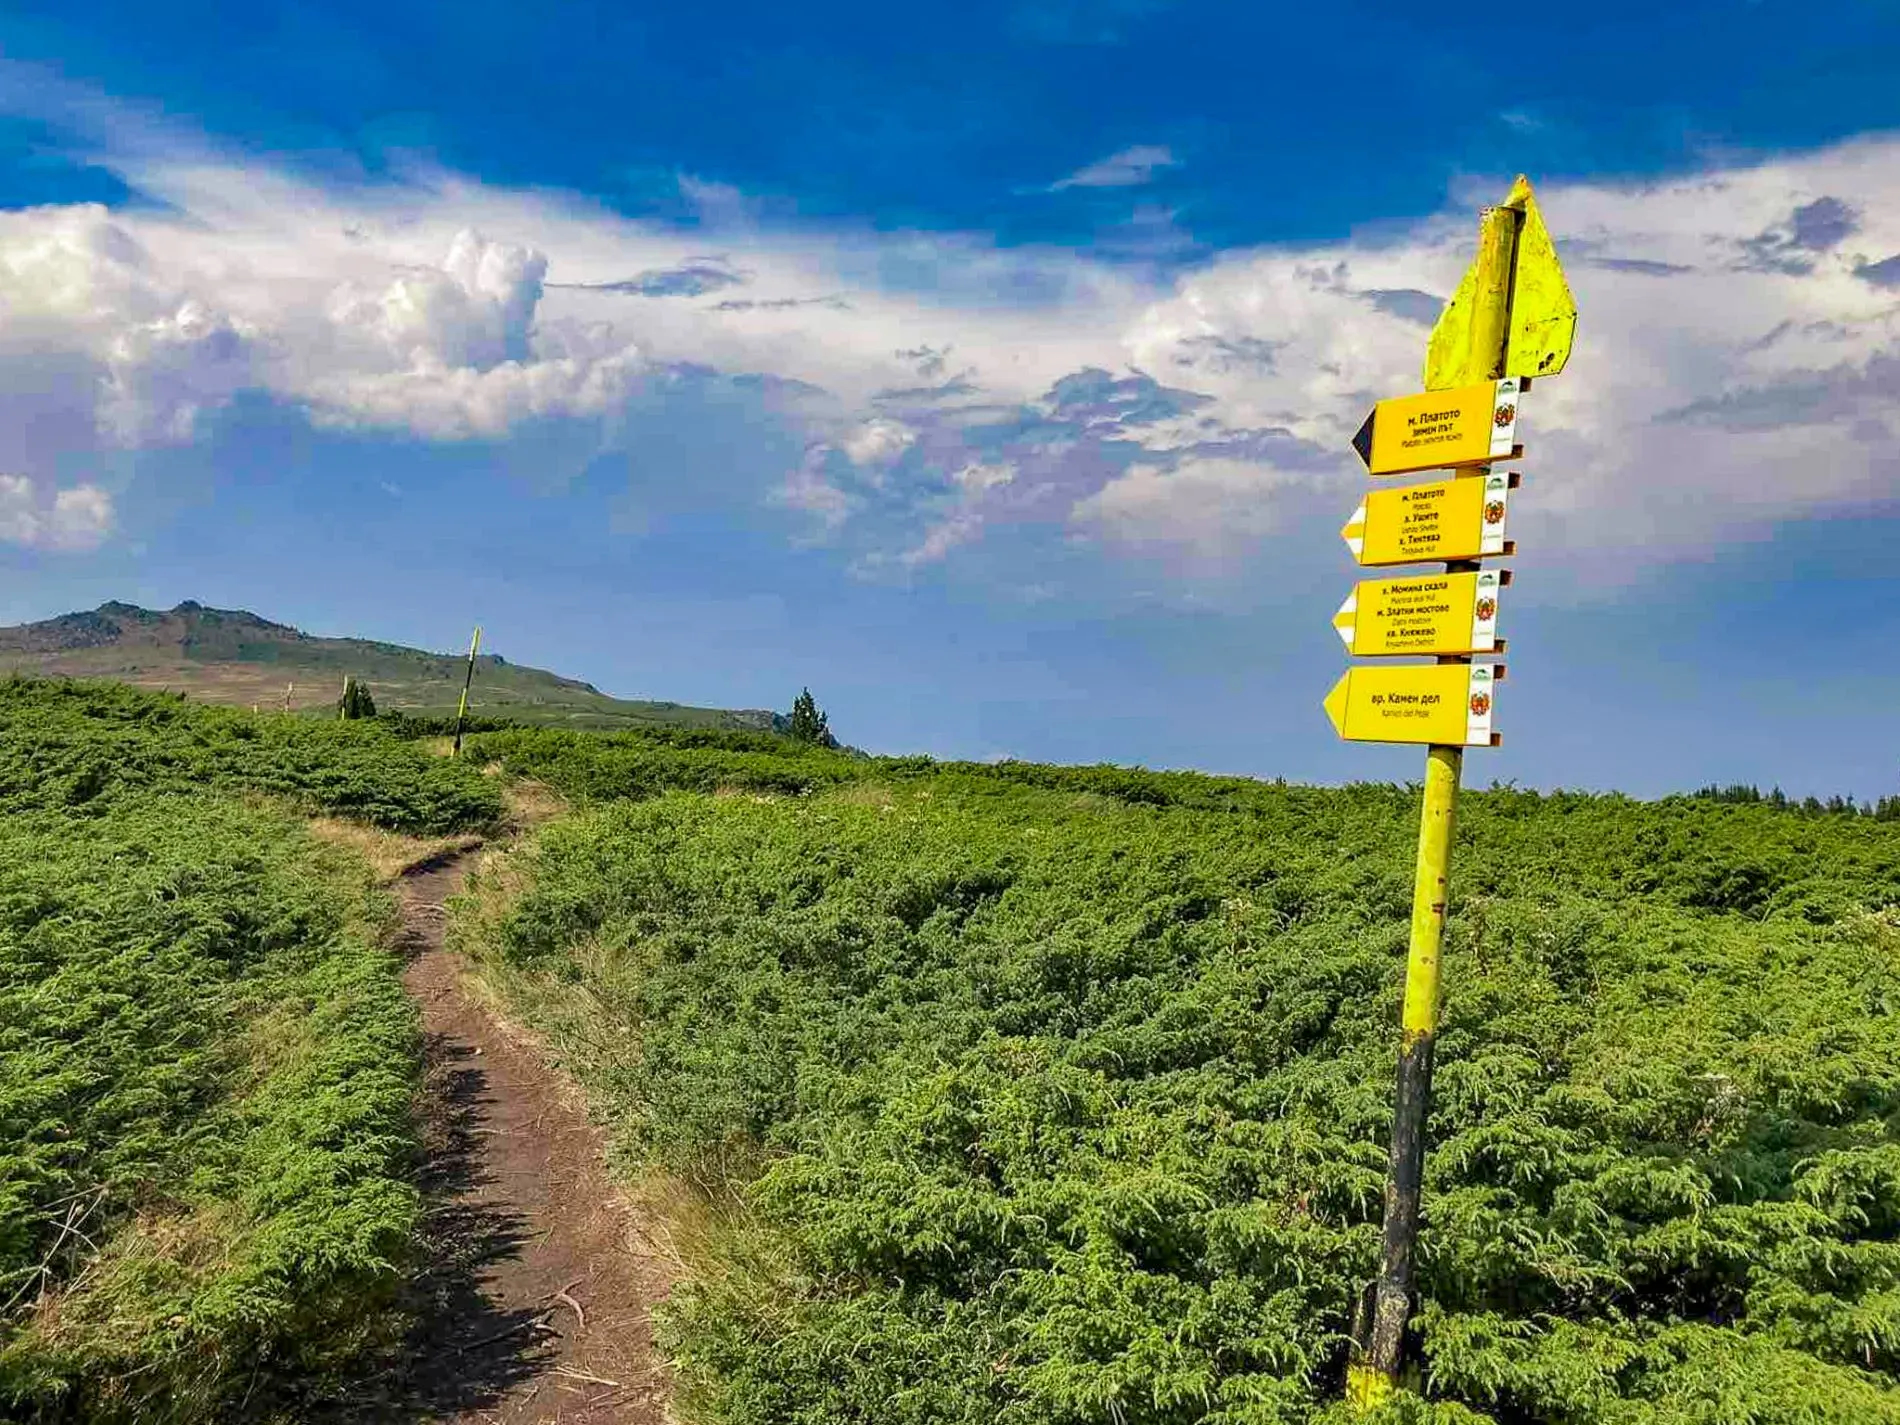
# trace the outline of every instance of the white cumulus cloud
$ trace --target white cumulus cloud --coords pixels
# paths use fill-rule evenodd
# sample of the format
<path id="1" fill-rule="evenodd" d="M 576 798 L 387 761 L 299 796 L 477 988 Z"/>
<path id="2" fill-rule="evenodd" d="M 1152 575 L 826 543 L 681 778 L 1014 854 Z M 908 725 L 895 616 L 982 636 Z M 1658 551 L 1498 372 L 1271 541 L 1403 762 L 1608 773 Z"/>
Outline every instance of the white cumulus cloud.
<path id="1" fill-rule="evenodd" d="M 719 496 L 778 505 L 874 571 L 953 558 L 1002 524 L 1079 537 L 1111 555 L 1176 552 L 1185 572 L 1290 536 L 1316 501 L 1361 487 L 1347 441 L 1374 398 L 1414 391 L 1429 325 L 1471 254 L 1475 208 L 1504 189 L 1456 194 L 1443 213 L 1332 242 L 1236 249 L 1180 271 L 1059 248 L 1003 247 L 983 236 L 770 224 L 738 195 L 700 185 L 704 223 L 688 233 L 630 219 L 571 196 L 496 188 L 428 168 L 355 183 L 316 179 L 229 152 L 40 75 L 13 90 L 78 130 L 87 154 L 156 202 L 130 210 L 78 204 L 0 212 L 0 467 L 32 486 L 5 494 L 10 539 L 77 548 L 111 530 L 110 481 L 86 460 L 208 437 L 218 412 L 245 391 L 301 410 L 318 426 L 439 441 L 504 440 L 527 427 L 566 421 L 582 433 L 560 446 L 585 458 L 670 401 L 701 401 L 711 452 L 775 421 L 774 468 Z M 1764 534 L 1783 521 L 1847 516 L 1900 493 L 1900 138 L 1874 138 L 1642 184 L 1554 183 L 1539 194 L 1583 311 L 1571 371 L 1537 383 L 1524 404 L 1527 489 L 1516 531 L 1552 561 L 1622 574 Z M 1072 188 L 1137 184 L 1175 161 L 1164 147 L 1128 148 L 1061 181 Z M 88 521 L 79 502 L 58 526 L 60 495 L 88 488 L 105 501 Z"/>
<path id="2" fill-rule="evenodd" d="M 0 474 L 0 540 L 23 546 L 62 552 L 86 552 L 98 547 L 110 533 L 113 523 L 113 503 L 108 493 L 90 484 L 51 491 L 42 489 L 26 476 Z"/>
<path id="3" fill-rule="evenodd" d="M 883 418 L 877 418 L 865 422 L 843 438 L 839 446 L 856 466 L 877 467 L 886 465 L 899 458 L 914 441 L 915 434 L 900 422 Z"/>
<path id="4" fill-rule="evenodd" d="M 465 229 L 456 233 L 439 266 L 414 267 L 394 274 L 378 291 L 366 291 L 351 282 L 338 286 L 328 305 L 330 319 L 343 329 L 367 336 L 384 347 L 396 364 L 409 367 L 470 368 L 480 372 L 510 360 L 529 359 L 531 325 L 542 294 L 547 258 L 528 246 L 486 240 L 478 233 Z"/>
<path id="5" fill-rule="evenodd" d="M 242 321 L 212 311 L 199 301 L 188 297 L 172 312 L 148 322 L 128 324 L 111 338 L 106 353 L 104 389 L 97 415 L 101 429 L 122 445 L 184 442 L 195 436 L 200 411 L 220 405 L 255 380 L 255 369 L 264 356 L 254 349 L 255 331 Z"/>
<path id="6" fill-rule="evenodd" d="M 1075 507 L 1075 523 L 1122 549 L 1161 556 L 1193 567 L 1223 566 L 1280 527 L 1278 491 L 1288 477 L 1258 462 L 1216 457 L 1183 461 L 1170 469 L 1151 464 L 1135 464 Z"/>

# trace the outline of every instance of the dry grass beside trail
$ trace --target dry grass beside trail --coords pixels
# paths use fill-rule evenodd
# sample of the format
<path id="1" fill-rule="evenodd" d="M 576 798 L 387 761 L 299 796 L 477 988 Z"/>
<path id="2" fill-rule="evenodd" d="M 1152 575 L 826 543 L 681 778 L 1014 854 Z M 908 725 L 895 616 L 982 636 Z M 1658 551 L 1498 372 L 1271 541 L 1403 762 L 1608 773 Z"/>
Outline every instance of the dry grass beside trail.
<path id="1" fill-rule="evenodd" d="M 572 805 L 555 789 L 543 783 L 527 778 L 512 778 L 503 789 L 509 831 L 517 834 L 529 832 L 570 810 Z"/>
<path id="2" fill-rule="evenodd" d="M 312 833 L 322 840 L 354 851 L 369 865 L 379 883 L 393 882 L 410 871 L 477 848 L 484 844 L 484 838 L 473 833 L 431 838 L 412 837 L 333 817 L 316 817 L 308 822 Z"/>

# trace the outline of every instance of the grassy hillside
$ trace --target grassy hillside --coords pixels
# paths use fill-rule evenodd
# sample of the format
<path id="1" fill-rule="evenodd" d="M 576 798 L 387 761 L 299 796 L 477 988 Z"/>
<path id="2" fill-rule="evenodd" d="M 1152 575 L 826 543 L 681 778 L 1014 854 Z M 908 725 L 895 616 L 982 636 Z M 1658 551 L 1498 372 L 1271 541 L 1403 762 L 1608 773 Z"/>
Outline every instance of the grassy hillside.
<path id="1" fill-rule="evenodd" d="M 370 888 L 362 864 L 310 840 L 300 812 L 320 809 L 393 828 L 437 832 L 489 823 L 500 809 L 492 779 L 424 754 L 377 728 L 255 716 L 107 686 L 0 681 L 0 1420 L 183 1421 L 269 1417 L 283 1389 L 315 1390 L 392 1326 L 385 1311 L 416 1221 L 411 1103 L 419 1065 L 416 1018 L 384 941 L 390 905 Z"/>
<path id="2" fill-rule="evenodd" d="M 244 611 L 217 610 L 188 601 L 166 612 L 120 603 L 0 630 L 0 673 L 112 680 L 143 688 L 169 690 L 228 705 L 283 709 L 288 691 L 292 710 L 333 707 L 346 673 L 366 683 L 379 708 L 429 715 L 454 713 L 466 671 L 466 655 L 433 653 L 364 639 L 315 637 Z M 481 713 L 532 724 L 607 729 L 669 725 L 770 730 L 773 713 L 699 708 L 668 702 L 615 699 L 590 685 L 488 654 L 479 657 L 472 706 Z"/>
<path id="3" fill-rule="evenodd" d="M 592 1088 L 626 1157 L 698 1183 L 713 1216 L 668 1326 L 702 1418 L 744 1425 L 1306 1422 L 1335 1419 L 1353 1297 L 1374 1271 L 1417 809 L 1415 792 L 1375 785 L 1329 790 L 1109 769 L 868 762 L 714 736 L 584 738 L 512 732 L 478 739 L 478 750 L 580 795 L 583 809 L 489 872 L 453 926 Z M 1461 811 L 1421 1262 L 1423 1393 L 1387 1418 L 1507 1425 L 1750 1425 L 1900 1421 L 1900 822 L 1686 797 L 1664 801 L 1497 791 L 1469 795 Z"/>

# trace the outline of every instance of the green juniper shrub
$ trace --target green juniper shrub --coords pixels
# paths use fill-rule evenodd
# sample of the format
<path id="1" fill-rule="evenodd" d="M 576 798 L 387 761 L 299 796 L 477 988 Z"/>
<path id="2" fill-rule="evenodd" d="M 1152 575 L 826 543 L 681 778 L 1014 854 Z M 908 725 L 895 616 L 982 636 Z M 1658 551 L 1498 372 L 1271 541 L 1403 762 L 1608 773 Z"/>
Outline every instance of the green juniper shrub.
<path id="1" fill-rule="evenodd" d="M 473 766 L 433 756 L 393 735 L 375 720 L 322 722 L 193 703 L 180 696 L 139 692 L 119 685 L 15 678 L 0 680 L 0 806 L 80 808 L 151 789 L 181 791 L 209 788 L 276 794 L 308 810 L 333 813 L 410 834 L 436 834 L 490 824 L 501 816 L 500 789 Z"/>
<path id="2" fill-rule="evenodd" d="M 343 692 L 338 703 L 339 719 L 345 721 L 374 718 L 377 714 L 374 700 L 366 685 L 356 678 L 346 678 Z"/>
<path id="3" fill-rule="evenodd" d="M 341 1393 L 362 1350 L 386 1343 L 398 1323 L 388 1304 L 402 1278 L 417 1219 L 412 1113 L 420 1049 L 416 1017 L 385 941 L 393 908 L 345 853 L 313 843 L 298 813 L 321 809 L 404 830 L 436 832 L 488 823 L 501 809 L 492 778 L 422 753 L 367 722 L 318 724 L 207 707 L 117 687 L 14 679 L 0 683 L 0 1420 L 184 1423 L 237 1418 L 298 1419 L 297 1400 Z"/>
<path id="4" fill-rule="evenodd" d="M 1123 769 L 932 765 L 635 739 L 499 734 L 490 754 L 591 801 L 519 853 L 528 889 L 509 905 L 479 893 L 458 907 L 452 933 L 509 983 L 615 1122 L 619 1151 L 703 1185 L 732 1230 L 675 1295 L 666 1326 L 695 1411 L 720 1422 L 1227 1425 L 1336 1421 L 1351 1303 L 1375 1267 L 1417 811 L 1416 790 L 1368 785 L 1329 790 Z M 1900 829 L 1870 816 L 1800 817 L 1748 801 L 1499 791 L 1469 794 L 1461 811 L 1422 1247 L 1419 1388 L 1386 1422 L 1712 1425 L 1900 1420 Z M 797 796 L 706 796 L 762 770 L 774 763 Z"/>
<path id="5" fill-rule="evenodd" d="M 389 954 L 372 939 L 379 912 L 342 868 L 313 849 L 295 818 L 221 797 L 148 794 L 118 797 L 103 815 L 33 809 L 0 818 L 0 1396 L 0 1419 L 185 1420 L 214 1418 L 273 1367 L 294 1376 L 321 1370 L 367 1329 L 396 1284 L 418 1206 L 407 1176 L 418 1048 L 415 1018 Z"/>

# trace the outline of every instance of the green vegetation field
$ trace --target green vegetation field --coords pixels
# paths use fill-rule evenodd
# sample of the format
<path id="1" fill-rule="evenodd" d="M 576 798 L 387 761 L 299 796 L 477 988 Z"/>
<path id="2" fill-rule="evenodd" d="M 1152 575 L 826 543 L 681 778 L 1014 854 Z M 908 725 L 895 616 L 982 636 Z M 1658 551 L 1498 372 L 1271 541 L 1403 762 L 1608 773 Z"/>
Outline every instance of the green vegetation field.
<path id="1" fill-rule="evenodd" d="M 1374 1270 L 1417 802 L 1406 788 L 1316 789 L 1102 768 L 979 767 L 851 758 L 744 736 L 499 732 L 475 739 L 475 751 L 578 800 L 459 905 L 454 931 L 538 1021 L 611 1119 L 627 1171 L 663 1170 L 697 1185 L 709 1215 L 667 1323 L 694 1420 L 741 1425 L 1044 1425 L 1335 1420 L 1352 1300 Z M 1459 831 L 1422 1258 L 1421 1392 L 1387 1417 L 1515 1425 L 1752 1425 L 1900 1421 L 1900 822 L 1706 798 L 1662 801 L 1496 791 L 1466 796 Z"/>
<path id="2" fill-rule="evenodd" d="M 110 687 L 8 680 L 0 696 L 0 1420 L 299 1420 L 392 1337 L 415 1224 L 416 1021 L 387 946 L 390 907 L 358 863 L 304 830 L 315 811 L 422 835 L 493 824 L 502 802 L 484 763 L 554 786 L 575 808 L 489 868 L 451 927 L 592 1091 L 629 1176 L 690 1184 L 673 1225 L 690 1269 L 664 1323 L 694 1425 L 1334 1423 L 1352 1305 L 1375 1259 L 1417 800 L 1403 787 L 1312 788 L 1134 770 L 861 758 L 752 733 L 691 729 L 596 735 L 515 728 L 478 733 L 463 763 L 432 757 L 389 725 L 262 716 Z M 1497 791 L 1468 795 L 1461 814 L 1423 1248 L 1418 1391 L 1387 1418 L 1522 1425 L 1803 1425 L 1900 1419 L 1900 819 L 1729 792 L 1661 801 Z"/>
<path id="3" fill-rule="evenodd" d="M 300 1416 L 294 1400 L 341 1378 L 355 1354 L 395 1328 L 387 1312 L 416 1218 L 411 1110 L 418 1069 L 417 1022 L 385 943 L 391 908 L 358 863 L 309 839 L 301 814 L 318 810 L 419 834 L 483 825 L 501 811 L 493 779 L 428 756 L 373 725 L 321 725 L 213 708 L 103 685 L 0 681 L 0 1420 L 178 1421 Z"/>

